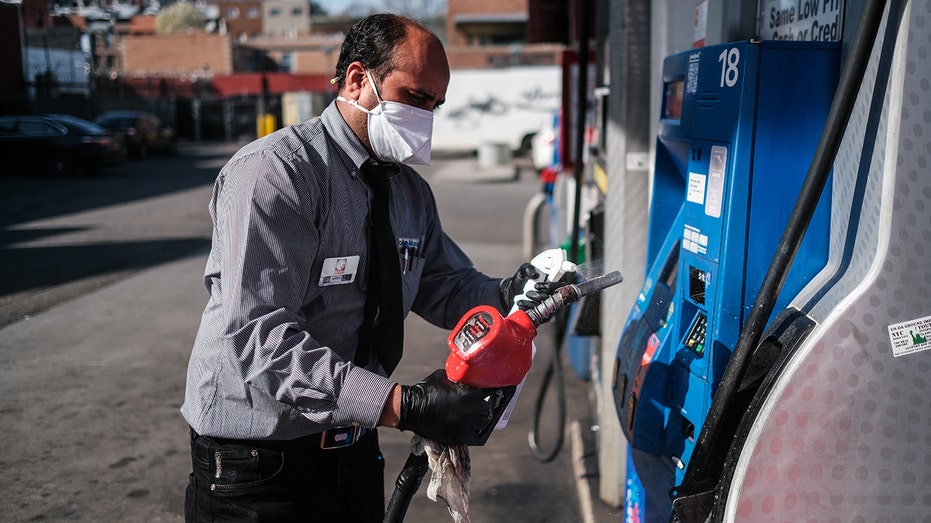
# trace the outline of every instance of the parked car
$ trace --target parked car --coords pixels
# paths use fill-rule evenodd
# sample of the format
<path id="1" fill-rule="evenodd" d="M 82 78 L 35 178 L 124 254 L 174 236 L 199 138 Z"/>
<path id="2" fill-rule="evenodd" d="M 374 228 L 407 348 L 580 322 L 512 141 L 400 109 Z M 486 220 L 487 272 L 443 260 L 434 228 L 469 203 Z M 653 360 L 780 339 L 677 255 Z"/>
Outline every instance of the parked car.
<path id="1" fill-rule="evenodd" d="M 106 164 L 122 162 L 126 157 L 126 151 L 122 137 L 112 133 L 89 121 L 69 115 L 46 114 L 42 115 L 22 115 L 0 116 L 0 171 L 16 174 L 49 174 L 61 176 L 76 174 L 95 174 Z"/>
<path id="2" fill-rule="evenodd" d="M 122 133 L 130 155 L 139 158 L 144 158 L 152 152 L 157 152 L 163 154 L 173 154 L 176 149 L 176 133 L 174 129 L 166 125 L 155 115 L 149 112 L 141 111 L 109 111 L 102 114 L 95 119 L 95 123 L 109 130 Z"/>

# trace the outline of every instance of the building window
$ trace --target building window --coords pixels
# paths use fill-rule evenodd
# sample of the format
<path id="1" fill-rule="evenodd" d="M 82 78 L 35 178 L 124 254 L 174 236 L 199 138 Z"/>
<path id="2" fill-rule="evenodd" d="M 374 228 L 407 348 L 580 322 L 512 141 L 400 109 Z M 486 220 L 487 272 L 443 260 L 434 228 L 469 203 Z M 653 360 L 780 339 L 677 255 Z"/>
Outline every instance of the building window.
<path id="1" fill-rule="evenodd" d="M 269 11 L 269 16 L 274 17 L 278 16 L 281 14 L 281 10 L 278 8 L 271 8 Z"/>
<path id="2" fill-rule="evenodd" d="M 256 19 L 260 17 L 260 12 L 258 8 L 256 7 L 250 7 L 247 11 L 247 18 L 250 19 Z"/>
<path id="3" fill-rule="evenodd" d="M 281 56 L 279 66 L 280 70 L 284 72 L 293 72 L 293 53 L 289 52 L 284 52 Z"/>
<path id="4" fill-rule="evenodd" d="M 231 7 L 226 10 L 226 18 L 232 20 L 238 19 L 239 15 L 239 8 L 237 7 Z"/>
<path id="5" fill-rule="evenodd" d="M 302 8 L 298 7 L 295 7 L 294 9 L 293 7 L 291 12 L 292 16 L 301 16 L 302 14 Z"/>

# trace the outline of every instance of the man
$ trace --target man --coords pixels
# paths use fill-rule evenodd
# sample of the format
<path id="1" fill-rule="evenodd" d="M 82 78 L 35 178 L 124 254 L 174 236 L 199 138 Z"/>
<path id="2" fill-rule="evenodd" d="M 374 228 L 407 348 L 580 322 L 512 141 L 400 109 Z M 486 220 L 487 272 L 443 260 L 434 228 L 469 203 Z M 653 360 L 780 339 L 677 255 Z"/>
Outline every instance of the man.
<path id="1" fill-rule="evenodd" d="M 426 182 L 406 164 L 429 163 L 432 112 L 443 103 L 450 75 L 444 49 L 436 36 L 409 18 L 376 14 L 354 25 L 343 44 L 336 72 L 339 96 L 319 117 L 281 130 L 248 145 L 234 155 L 218 176 L 209 209 L 215 227 L 204 279 L 210 295 L 192 352 L 182 413 L 191 427 L 193 471 L 186 495 L 185 517 L 190 521 L 381 521 L 384 513 L 383 463 L 375 426 L 398 427 L 444 443 L 464 442 L 470 430 L 486 421 L 488 412 L 479 390 L 449 382 L 441 371 L 412 386 L 400 386 L 388 377 L 400 357 L 400 323 L 410 310 L 436 325 L 450 328 L 473 306 L 487 302 L 506 310 L 534 271 L 525 264 L 514 277 L 501 280 L 482 275 L 441 229 L 434 198 Z"/>

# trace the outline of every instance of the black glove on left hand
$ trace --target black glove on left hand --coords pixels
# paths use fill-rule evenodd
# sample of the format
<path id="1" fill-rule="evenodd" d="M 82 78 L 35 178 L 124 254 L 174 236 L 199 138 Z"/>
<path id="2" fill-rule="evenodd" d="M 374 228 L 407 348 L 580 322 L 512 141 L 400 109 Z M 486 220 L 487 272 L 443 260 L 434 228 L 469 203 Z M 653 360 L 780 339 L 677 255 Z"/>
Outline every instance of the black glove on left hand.
<path id="1" fill-rule="evenodd" d="M 511 308 L 515 297 L 523 293 L 523 288 L 529 280 L 539 277 L 539 271 L 529 262 L 521 265 L 513 277 L 502 279 L 499 285 L 499 291 L 501 303 L 501 309 L 508 312 Z"/>
<path id="2" fill-rule="evenodd" d="M 447 377 L 443 369 L 438 369 L 422 381 L 414 385 L 401 385 L 401 404 L 398 428 L 403 431 L 409 430 L 423 437 L 446 445 L 475 442 L 489 427 L 493 418 L 492 404 L 486 401 L 487 391 L 450 381 Z"/>

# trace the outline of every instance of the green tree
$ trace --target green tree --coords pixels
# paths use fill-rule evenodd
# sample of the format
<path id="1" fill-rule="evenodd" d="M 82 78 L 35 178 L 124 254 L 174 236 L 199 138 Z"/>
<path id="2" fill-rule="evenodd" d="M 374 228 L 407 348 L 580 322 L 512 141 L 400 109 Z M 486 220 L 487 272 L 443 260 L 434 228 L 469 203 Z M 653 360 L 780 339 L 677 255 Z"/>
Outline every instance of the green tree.
<path id="1" fill-rule="evenodd" d="M 155 29 L 157 34 L 170 34 L 182 32 L 192 29 L 203 29 L 205 22 L 205 16 L 190 2 L 186 1 L 182 1 L 173 4 L 166 8 L 160 11 L 155 20 Z"/>

